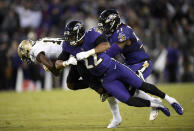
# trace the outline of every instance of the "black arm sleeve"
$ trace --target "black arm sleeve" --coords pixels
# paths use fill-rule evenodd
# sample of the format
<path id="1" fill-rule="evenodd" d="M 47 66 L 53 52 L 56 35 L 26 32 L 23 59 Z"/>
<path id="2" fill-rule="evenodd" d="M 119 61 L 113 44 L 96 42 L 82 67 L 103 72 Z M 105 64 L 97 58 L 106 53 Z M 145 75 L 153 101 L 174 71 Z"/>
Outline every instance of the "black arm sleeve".
<path id="1" fill-rule="evenodd" d="M 101 43 L 104 42 L 108 42 L 108 40 L 107 40 L 105 35 L 101 35 L 95 40 L 95 44 L 94 45 L 96 46 Z"/>
<path id="2" fill-rule="evenodd" d="M 58 60 L 63 60 L 64 61 L 68 60 L 68 59 L 70 55 L 70 53 L 63 51 L 62 52 L 58 57 Z"/>

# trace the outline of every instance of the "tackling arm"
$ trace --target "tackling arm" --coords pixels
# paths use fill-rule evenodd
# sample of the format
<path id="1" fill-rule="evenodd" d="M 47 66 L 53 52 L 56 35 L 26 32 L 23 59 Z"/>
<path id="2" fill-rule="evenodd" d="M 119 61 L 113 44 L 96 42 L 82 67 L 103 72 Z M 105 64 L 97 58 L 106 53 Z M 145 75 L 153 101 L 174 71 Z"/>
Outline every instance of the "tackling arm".
<path id="1" fill-rule="evenodd" d="M 123 48 L 126 46 L 124 45 L 131 45 L 131 41 L 129 40 L 125 40 L 127 41 L 119 42 L 115 42 L 115 43 L 111 45 L 110 49 L 107 50 L 106 53 L 107 54 L 111 57 L 114 58 L 116 55 L 121 53 Z"/>
<path id="2" fill-rule="evenodd" d="M 95 54 L 104 52 L 110 48 L 110 46 L 109 42 L 102 42 L 99 44 L 94 48 L 90 50 L 85 52 L 81 52 L 76 55 L 77 59 L 80 60 L 85 59 L 83 58 L 88 58 L 90 56 Z"/>
<path id="3" fill-rule="evenodd" d="M 76 61 L 75 57 L 64 51 L 59 55 L 57 62 L 56 60 L 55 65 L 56 69 L 60 69 L 58 70 L 62 69 L 71 64 L 72 65 L 77 65 L 77 59 Z"/>
<path id="4" fill-rule="evenodd" d="M 102 35 L 100 36 L 96 39 L 94 45 L 95 43 L 95 48 L 93 48 L 95 51 L 94 55 L 96 53 L 100 53 L 104 52 L 110 48 L 110 44 L 106 38 L 106 36 Z"/>
<path id="5" fill-rule="evenodd" d="M 102 36 L 99 36 L 96 40 L 94 44 L 96 45 L 95 48 L 92 49 L 88 51 L 78 53 L 76 56 L 77 59 L 80 60 L 87 58 L 90 56 L 95 54 L 104 52 L 110 48 L 110 44 L 107 40 L 104 35 L 100 35 Z"/>

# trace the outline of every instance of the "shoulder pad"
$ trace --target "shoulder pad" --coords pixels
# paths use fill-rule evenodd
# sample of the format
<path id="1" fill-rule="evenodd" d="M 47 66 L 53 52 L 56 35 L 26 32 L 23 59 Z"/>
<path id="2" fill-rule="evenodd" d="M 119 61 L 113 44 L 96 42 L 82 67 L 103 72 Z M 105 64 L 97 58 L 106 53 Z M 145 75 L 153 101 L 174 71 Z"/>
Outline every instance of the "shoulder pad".
<path id="1" fill-rule="evenodd" d="M 92 27 L 94 28 L 90 28 L 87 32 L 87 33 L 92 32 L 96 32 L 102 34 L 103 33 L 102 30 L 97 27 Z"/>

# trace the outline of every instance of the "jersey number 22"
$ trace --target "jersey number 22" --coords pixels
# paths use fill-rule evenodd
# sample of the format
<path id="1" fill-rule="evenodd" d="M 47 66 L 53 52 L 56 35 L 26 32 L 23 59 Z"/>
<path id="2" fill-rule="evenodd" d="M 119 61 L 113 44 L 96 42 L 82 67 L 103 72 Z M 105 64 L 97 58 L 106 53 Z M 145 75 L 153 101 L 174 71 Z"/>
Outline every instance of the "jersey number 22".
<path id="1" fill-rule="evenodd" d="M 97 55 L 98 54 L 93 54 L 95 55 L 92 55 L 94 61 L 93 64 L 89 65 L 88 59 L 84 59 L 85 63 L 85 64 L 88 70 L 89 69 L 94 68 L 94 67 L 99 65 L 103 60 L 104 59 L 100 58 L 98 60 Z"/>

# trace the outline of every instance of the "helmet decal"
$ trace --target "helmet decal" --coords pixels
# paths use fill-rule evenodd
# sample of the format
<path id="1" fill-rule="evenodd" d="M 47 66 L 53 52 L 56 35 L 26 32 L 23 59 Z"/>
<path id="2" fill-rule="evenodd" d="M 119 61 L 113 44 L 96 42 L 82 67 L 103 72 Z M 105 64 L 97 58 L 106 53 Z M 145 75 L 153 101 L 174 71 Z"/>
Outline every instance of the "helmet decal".
<path id="1" fill-rule="evenodd" d="M 120 26 L 120 17 L 118 13 L 115 9 L 107 9 L 109 10 L 105 10 L 100 14 L 98 26 L 104 31 L 102 32 L 109 36 L 110 35 L 115 31 L 118 26 L 119 24 Z"/>
<path id="2" fill-rule="evenodd" d="M 110 14 L 106 20 L 105 23 L 107 23 L 114 20 L 117 16 L 115 15 L 117 14 Z"/>
<path id="3" fill-rule="evenodd" d="M 79 41 L 82 40 L 83 36 L 84 38 L 85 33 L 85 29 L 83 24 L 79 21 L 73 21 L 69 22 L 66 26 L 64 33 L 64 38 L 66 42 L 73 46 L 76 46 Z"/>

